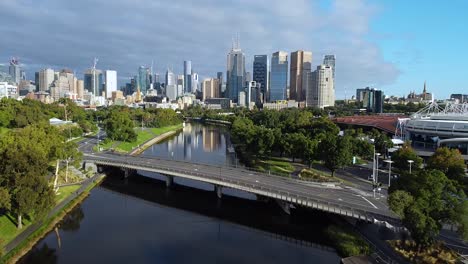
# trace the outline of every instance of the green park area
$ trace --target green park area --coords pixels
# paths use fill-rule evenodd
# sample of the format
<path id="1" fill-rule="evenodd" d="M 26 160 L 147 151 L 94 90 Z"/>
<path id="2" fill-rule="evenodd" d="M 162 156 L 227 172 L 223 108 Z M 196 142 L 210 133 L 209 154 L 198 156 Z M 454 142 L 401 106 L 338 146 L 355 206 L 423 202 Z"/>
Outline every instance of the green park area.
<path id="1" fill-rule="evenodd" d="M 164 133 L 182 128 L 182 124 L 177 124 L 179 125 L 175 125 L 155 128 L 133 128 L 137 136 L 135 141 L 129 142 L 113 140 L 108 140 L 110 139 L 105 140 L 103 144 L 101 144 L 101 150 L 108 150 L 112 149 L 118 152 L 127 153 L 138 147 L 148 141 Z"/>
<path id="2" fill-rule="evenodd" d="M 290 175 L 295 169 L 294 167 L 288 159 L 280 158 L 269 158 L 271 159 L 266 159 L 258 160 L 255 165 L 253 169 L 263 172 L 269 172 L 272 174 L 286 177 L 290 177 Z"/>
<path id="3" fill-rule="evenodd" d="M 0 239 L 4 245 L 8 243 L 12 240 L 23 231 L 32 223 L 31 219 L 23 218 L 23 228 L 18 230 L 17 225 L 17 221 L 15 216 L 13 216 L 9 213 L 0 216 Z M 55 204 L 58 204 L 67 198 L 67 197 L 80 188 L 80 185 L 73 185 L 69 186 L 61 187 L 57 193 L 55 197 Z"/>

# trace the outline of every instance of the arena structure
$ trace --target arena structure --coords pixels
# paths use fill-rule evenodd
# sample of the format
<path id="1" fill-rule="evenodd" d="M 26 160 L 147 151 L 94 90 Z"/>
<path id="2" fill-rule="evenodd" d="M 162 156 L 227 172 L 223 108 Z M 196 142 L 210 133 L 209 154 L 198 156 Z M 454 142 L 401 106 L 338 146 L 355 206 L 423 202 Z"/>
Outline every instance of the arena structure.
<path id="1" fill-rule="evenodd" d="M 436 102 L 432 102 L 424 108 L 412 115 L 409 119 L 403 120 L 399 125 L 401 129 L 401 136 L 403 140 L 410 140 L 415 148 L 420 149 L 433 150 L 438 147 L 445 146 L 459 149 L 465 159 L 468 160 L 468 103 L 461 104 L 447 103 L 443 109 Z"/>

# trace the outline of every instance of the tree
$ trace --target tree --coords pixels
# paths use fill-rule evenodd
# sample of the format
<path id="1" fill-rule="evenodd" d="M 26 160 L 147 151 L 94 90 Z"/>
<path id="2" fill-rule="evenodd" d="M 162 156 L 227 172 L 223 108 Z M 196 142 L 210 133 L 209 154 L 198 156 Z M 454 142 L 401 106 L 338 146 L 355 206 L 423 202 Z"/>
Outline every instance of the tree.
<path id="1" fill-rule="evenodd" d="M 45 176 L 47 172 L 48 165 L 51 160 L 52 155 L 51 145 L 59 139 L 60 135 L 55 128 L 45 125 L 32 125 L 0 137 L 0 186 L 9 190 L 11 198 L 11 211 L 16 214 L 18 219 L 18 228 L 22 228 L 22 218 L 25 214 L 30 217 L 41 217 L 54 203 L 54 196 Z"/>
<path id="2" fill-rule="evenodd" d="M 466 207 L 466 197 L 463 191 L 453 184 L 453 181 L 447 178 L 441 171 L 435 170 L 420 170 L 410 174 L 405 174 L 398 178 L 390 190 L 389 203 L 390 207 L 394 212 L 402 217 L 403 223 L 410 232 L 416 243 L 420 246 L 426 246 L 432 244 L 439 233 L 444 223 L 454 223 L 458 224 L 462 227 L 460 231 L 466 236 L 466 218 L 465 214 L 468 210 Z"/>
<path id="3" fill-rule="evenodd" d="M 388 200 L 389 205 L 392 210 L 400 217 L 403 218 L 405 210 L 414 202 L 414 200 L 413 196 L 409 193 L 405 191 L 401 190 L 397 190 L 389 195 Z"/>
<path id="4" fill-rule="evenodd" d="M 104 127 L 107 135 L 110 139 L 115 140 L 130 142 L 134 142 L 137 138 L 136 132 L 134 130 L 134 126 L 132 121 L 129 116 L 128 112 L 118 111 L 118 109 L 113 109 L 109 114 L 108 118 L 105 120 Z"/>
<path id="5" fill-rule="evenodd" d="M 410 166 L 408 160 L 413 160 L 414 162 L 411 166 L 412 171 L 416 171 L 420 169 L 421 168 L 422 160 L 412 148 L 407 144 L 405 144 L 392 155 L 392 161 L 394 161 L 394 163 L 393 167 L 401 172 L 405 171 L 409 171 Z"/>
<path id="6" fill-rule="evenodd" d="M 307 163 L 310 169 L 312 162 L 316 157 L 318 155 L 316 155 L 318 143 L 316 140 L 314 140 L 306 138 L 303 155 L 303 161 L 307 162 Z"/>
<path id="7" fill-rule="evenodd" d="M 351 148 L 352 150 L 351 139 L 349 136 L 342 136 L 344 137 L 330 135 L 319 143 L 319 148 L 321 153 L 320 156 L 326 168 L 328 168 L 332 173 L 332 178 L 336 170 L 344 167 L 352 163 L 352 155 Z"/>
<path id="8" fill-rule="evenodd" d="M 465 172 L 466 166 L 463 158 L 461 154 L 458 149 L 451 149 L 444 147 L 437 149 L 434 154 L 430 157 L 427 163 L 427 169 L 436 169 L 442 171 L 448 178 L 456 181 L 462 184 L 465 176 Z"/>
<path id="9" fill-rule="evenodd" d="M 9 193 L 8 189 L 4 188 L 5 187 L 0 187 L 0 209 L 4 209 L 9 210 L 11 209 L 11 197 Z"/>

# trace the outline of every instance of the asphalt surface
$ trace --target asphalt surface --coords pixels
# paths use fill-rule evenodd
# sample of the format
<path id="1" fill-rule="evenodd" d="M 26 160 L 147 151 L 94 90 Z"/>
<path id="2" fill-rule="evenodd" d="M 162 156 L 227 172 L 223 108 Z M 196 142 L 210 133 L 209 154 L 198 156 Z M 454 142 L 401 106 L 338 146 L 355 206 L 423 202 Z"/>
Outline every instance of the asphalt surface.
<path id="1" fill-rule="evenodd" d="M 208 179 L 214 179 L 249 187 L 280 193 L 293 197 L 295 196 L 307 199 L 314 200 L 336 207 L 340 207 L 344 209 L 360 211 L 372 215 L 380 220 L 388 218 L 398 219 L 389 209 L 385 197 L 374 196 L 372 192 L 366 192 L 359 189 L 339 186 L 308 183 L 292 179 L 274 176 L 266 174 L 250 171 L 243 168 L 223 167 L 204 164 L 197 164 L 189 162 L 152 158 L 138 157 L 106 153 L 86 153 L 83 160 L 109 162 L 116 166 L 120 166 L 124 164 L 132 165 L 142 169 L 156 169 L 166 171 L 169 175 L 174 172 L 195 176 Z"/>

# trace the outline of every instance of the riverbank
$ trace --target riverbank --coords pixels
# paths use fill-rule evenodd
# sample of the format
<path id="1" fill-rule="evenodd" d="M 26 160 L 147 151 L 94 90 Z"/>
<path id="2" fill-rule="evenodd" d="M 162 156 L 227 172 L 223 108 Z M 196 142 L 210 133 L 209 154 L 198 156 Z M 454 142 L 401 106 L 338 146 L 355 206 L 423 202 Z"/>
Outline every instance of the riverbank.
<path id="1" fill-rule="evenodd" d="M 15 263 L 24 255 L 41 239 L 54 228 L 56 224 L 62 220 L 64 216 L 87 197 L 90 191 L 104 179 L 103 175 L 98 174 L 83 183 L 81 187 L 58 204 L 50 211 L 45 219 L 30 225 L 14 239 L 5 246 L 5 255 L 0 259 L 0 263 Z"/>
<path id="2" fill-rule="evenodd" d="M 142 148 L 144 144 L 147 149 L 149 142 L 165 133 L 173 131 L 173 133 L 183 128 L 182 123 L 177 125 L 169 126 L 157 128 L 134 128 L 137 135 L 137 140 L 133 142 L 129 142 L 115 141 L 108 139 L 105 140 L 103 144 L 100 144 L 101 150 L 111 150 L 116 152 L 128 154 L 132 154 L 135 149 Z M 94 150 L 97 151 L 97 149 Z"/>
<path id="3" fill-rule="evenodd" d="M 140 154 L 145 150 L 151 146 L 175 134 L 184 127 L 183 126 L 182 124 L 174 126 L 161 128 L 160 128 L 159 132 L 161 133 L 157 136 L 147 141 L 140 146 L 136 148 L 135 148 L 128 154 L 136 156 Z"/>

